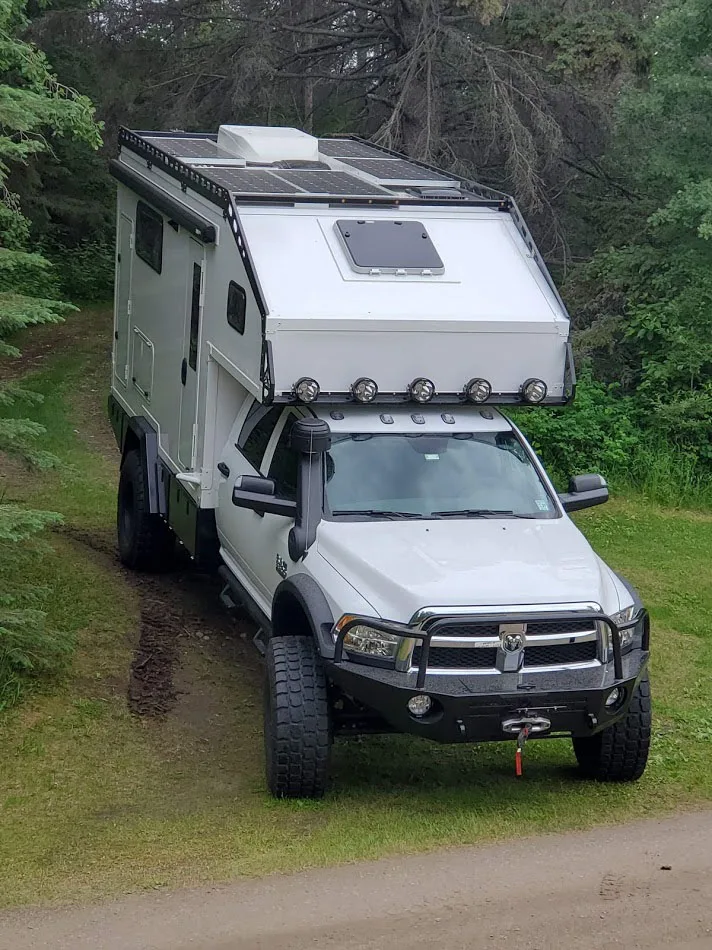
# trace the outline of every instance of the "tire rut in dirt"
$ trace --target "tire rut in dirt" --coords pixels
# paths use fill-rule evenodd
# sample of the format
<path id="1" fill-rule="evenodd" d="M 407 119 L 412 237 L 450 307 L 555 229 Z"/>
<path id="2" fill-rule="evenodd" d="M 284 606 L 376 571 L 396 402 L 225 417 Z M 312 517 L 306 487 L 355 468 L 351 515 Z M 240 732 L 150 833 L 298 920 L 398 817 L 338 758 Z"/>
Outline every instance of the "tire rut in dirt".
<path id="1" fill-rule="evenodd" d="M 246 615 L 236 620 L 228 616 L 218 598 L 220 587 L 215 578 L 198 573 L 193 569 L 185 552 L 178 551 L 174 571 L 159 575 L 133 573 L 120 564 L 113 531 L 90 531 L 66 524 L 54 530 L 73 542 L 93 552 L 107 568 L 123 577 L 133 590 L 139 602 L 138 630 L 132 636 L 133 655 L 128 672 L 128 685 L 122 685 L 130 712 L 143 718 L 163 718 L 174 709 L 184 688 L 176 689 L 177 669 L 181 664 L 186 645 L 195 644 L 190 635 L 191 630 L 211 631 L 212 649 L 221 662 L 254 668 L 255 677 L 259 676 L 260 667 L 256 660 L 256 652 L 248 643 L 256 631 Z M 219 637 L 226 639 L 221 651 L 216 645 Z M 202 650 L 206 649 L 206 638 L 200 641 Z M 199 691 L 201 685 L 193 684 L 190 688 Z"/>
<path id="2" fill-rule="evenodd" d="M 164 601 L 145 601 L 141 607 L 139 641 L 130 668 L 127 696 L 130 712 L 142 717 L 160 718 L 171 710 L 177 699 L 173 675 L 174 667 L 177 661 L 177 640 L 181 630 L 180 618 L 175 612 L 170 610 Z"/>

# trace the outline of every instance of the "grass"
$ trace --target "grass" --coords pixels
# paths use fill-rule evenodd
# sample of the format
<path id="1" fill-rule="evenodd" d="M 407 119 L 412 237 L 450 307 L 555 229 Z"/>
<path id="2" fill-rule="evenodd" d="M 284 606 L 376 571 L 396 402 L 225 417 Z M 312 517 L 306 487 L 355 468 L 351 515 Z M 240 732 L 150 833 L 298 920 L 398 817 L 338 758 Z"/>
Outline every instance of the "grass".
<path id="1" fill-rule="evenodd" d="M 168 887 L 316 866 L 630 819 L 699 805 L 712 799 L 707 740 L 712 739 L 712 711 L 709 706 L 712 641 L 712 514 L 656 508 L 636 497 L 616 499 L 605 507 L 580 514 L 579 523 L 601 556 L 638 586 L 651 610 L 654 632 L 652 673 L 655 704 L 655 732 L 650 766 L 642 782 L 630 787 L 603 786 L 578 779 L 568 741 L 532 743 L 527 747 L 525 780 L 514 782 L 512 746 L 436 746 L 408 737 L 371 738 L 336 744 L 332 791 L 319 803 L 274 802 L 265 794 L 262 772 L 259 678 L 254 663 L 229 665 L 197 647 L 183 657 L 186 694 L 165 722 L 145 722 L 128 715 L 125 700 L 126 679 L 134 642 L 138 604 L 129 580 L 72 539 L 80 534 L 109 537 L 113 529 L 116 462 L 103 422 L 108 326 L 105 314 L 90 311 L 74 319 L 73 342 L 42 363 L 31 384 L 49 396 L 34 416 L 48 427 L 47 447 L 72 464 L 68 471 L 28 477 L 9 469 L 7 494 L 63 512 L 71 533 L 53 534 L 12 563 L 0 563 L 0 589 L 21 579 L 39 579 L 51 587 L 50 620 L 77 636 L 78 650 L 71 674 L 0 719 L 0 901 L 5 905 L 86 900 L 131 890 Z"/>

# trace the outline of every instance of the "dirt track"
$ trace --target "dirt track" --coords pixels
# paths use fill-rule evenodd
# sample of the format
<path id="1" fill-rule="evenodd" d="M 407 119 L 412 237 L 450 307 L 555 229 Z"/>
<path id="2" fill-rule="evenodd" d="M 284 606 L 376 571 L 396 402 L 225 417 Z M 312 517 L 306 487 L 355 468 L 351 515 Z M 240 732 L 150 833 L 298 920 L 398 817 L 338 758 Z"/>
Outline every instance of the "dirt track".
<path id="1" fill-rule="evenodd" d="M 95 907 L 13 912 L 0 917 L 0 950 L 189 950 L 302 950 L 327 947 L 342 950 L 407 950 L 446 947 L 450 950 L 606 950 L 625 946 L 629 950 L 709 950 L 712 946 L 712 811 L 670 819 L 578 834 L 530 838 L 514 844 L 447 852 L 181 892 L 142 895 Z"/>

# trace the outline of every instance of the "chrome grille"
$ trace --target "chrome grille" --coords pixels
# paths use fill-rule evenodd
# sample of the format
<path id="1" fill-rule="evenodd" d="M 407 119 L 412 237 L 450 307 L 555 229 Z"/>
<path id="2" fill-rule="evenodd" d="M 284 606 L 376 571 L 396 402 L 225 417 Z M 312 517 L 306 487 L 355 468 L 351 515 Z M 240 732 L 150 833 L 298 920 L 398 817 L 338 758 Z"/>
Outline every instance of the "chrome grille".
<path id="1" fill-rule="evenodd" d="M 564 665 L 595 660 L 597 656 L 597 642 L 593 640 L 578 643 L 555 646 L 529 646 L 524 649 L 524 667 Z M 491 669 L 495 667 L 497 650 L 490 648 L 466 648 L 438 647 L 433 644 L 429 652 L 428 667 L 438 669 Z M 421 658 L 422 648 L 416 645 L 413 653 L 412 666 L 418 666 Z"/>
<path id="2" fill-rule="evenodd" d="M 560 635 L 568 633 L 573 634 L 585 633 L 594 631 L 593 622 L 589 619 L 579 619 L 581 620 L 541 621 L 527 621 L 527 637 Z M 437 637 L 468 637 L 481 638 L 486 637 L 499 638 L 499 623 L 458 622 L 454 619 L 452 623 L 439 623 Z"/>
<path id="3" fill-rule="evenodd" d="M 606 647 L 605 632 L 600 631 L 596 617 L 587 616 L 572 617 L 569 611 L 560 619 L 549 617 L 540 617 L 547 611 L 521 608 L 502 618 L 501 623 L 515 623 L 514 616 L 521 617 L 521 623 L 526 624 L 526 641 L 523 651 L 523 669 L 532 671 L 581 664 L 590 665 L 598 662 Z M 439 616 L 431 614 L 422 625 L 433 633 L 428 653 L 427 670 L 432 673 L 462 672 L 483 673 L 511 670 L 512 654 L 505 654 L 501 647 L 500 621 L 491 614 L 479 621 L 474 617 Z M 423 653 L 422 644 L 415 644 L 409 666 L 412 672 L 419 669 Z M 525 611 L 531 610 L 534 619 L 528 620 Z"/>

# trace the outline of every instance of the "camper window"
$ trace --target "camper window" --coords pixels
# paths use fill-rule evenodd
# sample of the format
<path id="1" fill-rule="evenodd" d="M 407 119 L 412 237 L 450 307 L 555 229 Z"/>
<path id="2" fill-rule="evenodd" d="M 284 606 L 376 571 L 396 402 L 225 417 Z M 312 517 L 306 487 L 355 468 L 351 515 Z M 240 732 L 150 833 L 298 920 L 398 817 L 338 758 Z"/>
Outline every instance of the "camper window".
<path id="1" fill-rule="evenodd" d="M 191 314 L 189 348 L 189 364 L 191 369 L 196 370 L 197 366 L 198 341 L 199 335 L 200 300 L 202 269 L 200 264 L 194 262 L 193 267 L 193 274 L 191 298 Z"/>
<path id="2" fill-rule="evenodd" d="M 162 216 L 140 200 L 137 204 L 136 219 L 136 232 L 135 247 L 136 255 L 160 275 L 162 271 L 163 222 Z"/>
<path id="3" fill-rule="evenodd" d="M 246 293 L 244 289 L 232 280 L 228 286 L 227 309 L 227 323 L 240 334 L 244 334 L 245 330 L 246 302 Z"/>

